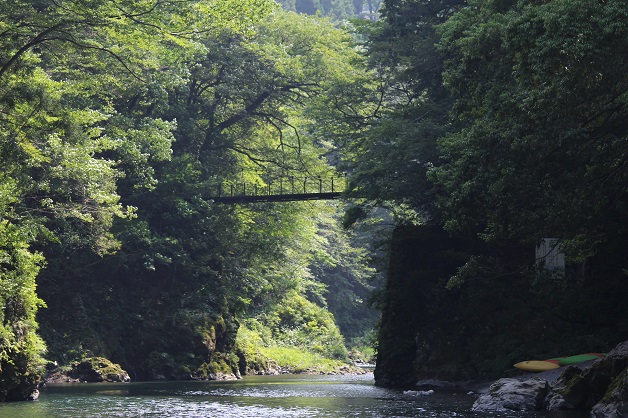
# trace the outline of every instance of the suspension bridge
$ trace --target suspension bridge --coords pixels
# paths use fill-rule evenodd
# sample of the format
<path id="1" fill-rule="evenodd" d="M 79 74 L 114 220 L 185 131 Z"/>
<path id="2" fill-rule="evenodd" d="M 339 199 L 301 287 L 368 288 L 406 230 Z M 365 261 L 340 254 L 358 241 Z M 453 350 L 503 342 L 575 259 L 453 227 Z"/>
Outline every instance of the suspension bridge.
<path id="1" fill-rule="evenodd" d="M 215 195 L 210 198 L 215 202 L 230 204 L 264 202 L 277 202 L 338 199 L 346 189 L 347 181 L 345 176 L 305 177 L 290 176 L 278 178 L 268 181 L 264 184 L 241 182 L 226 182 L 219 185 L 215 191 Z"/>

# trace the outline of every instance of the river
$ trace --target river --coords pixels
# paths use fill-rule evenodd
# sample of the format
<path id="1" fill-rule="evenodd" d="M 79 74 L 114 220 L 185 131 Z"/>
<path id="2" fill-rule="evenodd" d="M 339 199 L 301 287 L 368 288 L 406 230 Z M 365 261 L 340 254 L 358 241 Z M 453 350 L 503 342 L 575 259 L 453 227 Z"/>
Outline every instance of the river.
<path id="1" fill-rule="evenodd" d="M 367 375 L 319 376 L 291 375 L 273 376 L 250 376 L 237 381 L 224 382 L 212 381 L 170 382 L 96 383 L 52 384 L 42 388 L 38 401 L 0 404 L 0 418 L 10 418 L 151 417 L 261 417 L 265 418 L 278 417 L 464 417 L 521 417 L 582 418 L 588 414 L 564 413 L 520 413 L 488 414 L 474 413 L 469 410 L 476 396 L 461 392 L 437 390 L 433 394 L 423 396 L 374 386 L 372 374 Z"/>

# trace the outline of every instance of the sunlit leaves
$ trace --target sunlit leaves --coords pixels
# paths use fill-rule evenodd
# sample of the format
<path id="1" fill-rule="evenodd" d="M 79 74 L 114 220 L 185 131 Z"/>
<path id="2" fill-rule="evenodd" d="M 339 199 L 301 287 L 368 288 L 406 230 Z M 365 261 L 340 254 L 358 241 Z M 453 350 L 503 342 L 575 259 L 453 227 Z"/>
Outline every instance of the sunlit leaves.
<path id="1" fill-rule="evenodd" d="M 249 0 L 245 1 L 231 0 L 209 0 L 197 2 L 193 8 L 193 12 L 202 17 L 199 23 L 208 28 L 217 28 L 224 27 L 235 33 L 246 36 L 250 36 L 256 32 L 255 28 L 259 21 L 267 16 L 277 7 L 275 1 L 263 0 Z"/>
<path id="2" fill-rule="evenodd" d="M 43 301 L 36 296 L 35 289 L 35 279 L 44 262 L 43 255 L 29 251 L 29 243 L 35 237 L 32 230 L 37 228 L 33 225 L 24 225 L 20 227 L 5 220 L 0 220 L 0 371 L 13 370 L 16 376 L 21 376 L 20 380 L 36 384 L 42 373 L 40 358 L 45 349 L 45 345 L 37 333 L 37 324 L 35 320 L 35 315 L 38 308 L 44 305 Z M 5 392 L 10 392 L 17 384 L 14 376 L 7 376 L 2 379 Z"/>
<path id="3" fill-rule="evenodd" d="M 338 83 L 350 83 L 355 70 L 346 59 L 354 55 L 345 35 L 328 22 L 280 11 L 272 0 L 201 0 L 192 2 L 71 0 L 50 2 L 5 2 L 0 8 L 0 157 L 0 219 L 32 234 L 21 238 L 19 254 L 32 259 L 30 272 L 17 272 L 25 279 L 33 280 L 42 260 L 39 253 L 28 251 L 35 243 L 50 259 L 41 281 L 55 309 L 67 306 L 59 296 L 66 288 L 99 306 L 96 294 L 133 299 L 132 318 L 152 318 L 153 332 L 167 326 L 163 318 L 178 317 L 185 326 L 207 327 L 207 318 L 231 314 L 243 315 L 276 303 L 290 290 L 303 291 L 312 275 L 307 266 L 316 252 L 316 213 L 325 209 L 315 203 L 221 207 L 210 200 L 212 182 L 228 179 L 256 181 L 262 188 L 280 174 L 324 175 L 330 168 L 324 154 L 331 149 L 312 128 L 320 115 L 313 101 L 326 94 Z M 183 330 L 181 338 L 195 338 L 208 330 Z M 34 287 L 25 286 L 26 297 L 35 297 Z"/>
<path id="4" fill-rule="evenodd" d="M 217 161 L 225 175 L 229 176 L 228 162 L 241 164 L 258 172 L 265 171 L 278 172 L 323 171 L 325 163 L 319 158 L 325 150 L 316 151 L 308 134 L 310 122 L 302 117 L 305 109 L 312 109 L 317 97 L 326 95 L 333 86 L 354 73 L 348 59 L 353 53 L 349 46 L 347 37 L 328 22 L 278 11 L 257 22 L 254 33 L 242 38 L 237 32 L 224 30 L 208 33 L 203 41 L 207 49 L 207 54 L 191 57 L 195 59 L 190 64 L 190 82 L 187 88 L 177 91 L 176 99 L 187 101 L 184 112 L 179 114 L 179 139 L 174 150 L 197 153 L 208 162 L 228 149 L 230 156 Z"/>

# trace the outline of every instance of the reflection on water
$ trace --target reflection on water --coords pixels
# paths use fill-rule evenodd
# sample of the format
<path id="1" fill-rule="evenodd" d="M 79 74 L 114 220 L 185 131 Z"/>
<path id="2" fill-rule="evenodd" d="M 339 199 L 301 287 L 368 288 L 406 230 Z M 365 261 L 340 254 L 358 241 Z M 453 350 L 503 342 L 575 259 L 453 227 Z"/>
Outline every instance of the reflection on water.
<path id="1" fill-rule="evenodd" d="M 31 402 L 0 404 L 0 417 L 15 418 L 100 417 L 320 417 L 522 417 L 522 413 L 500 414 L 482 414 L 469 412 L 475 397 L 461 392 L 437 391 L 432 395 L 421 396 L 375 387 L 371 375 L 357 376 L 255 376 L 232 382 L 159 382 L 116 384 L 64 384 L 50 385 L 42 389 L 39 400 Z M 587 415 L 563 413 L 559 414 L 531 413 L 525 417 L 553 417 L 578 418 Z"/>

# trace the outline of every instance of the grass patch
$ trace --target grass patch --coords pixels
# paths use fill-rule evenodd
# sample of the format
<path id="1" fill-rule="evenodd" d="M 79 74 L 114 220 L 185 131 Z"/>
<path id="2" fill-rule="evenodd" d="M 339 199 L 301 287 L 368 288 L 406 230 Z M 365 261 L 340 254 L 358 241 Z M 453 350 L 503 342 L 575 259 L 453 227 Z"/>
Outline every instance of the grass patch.
<path id="1" fill-rule="evenodd" d="M 296 373 L 310 372 L 314 373 L 323 372 L 332 372 L 347 365 L 346 361 L 326 357 L 324 352 L 318 352 L 303 346 L 294 346 L 282 341 L 275 340 L 270 329 L 256 320 L 250 319 L 242 323 L 238 331 L 236 342 L 238 348 L 246 359 L 248 372 L 268 372 L 272 369 Z"/>
<path id="2" fill-rule="evenodd" d="M 275 361 L 281 367 L 296 373 L 308 371 L 317 371 L 326 372 L 331 371 L 346 364 L 345 362 L 337 360 L 332 360 L 324 357 L 316 353 L 294 347 L 280 346 L 273 346 L 269 347 L 258 347 L 260 354 Z"/>

